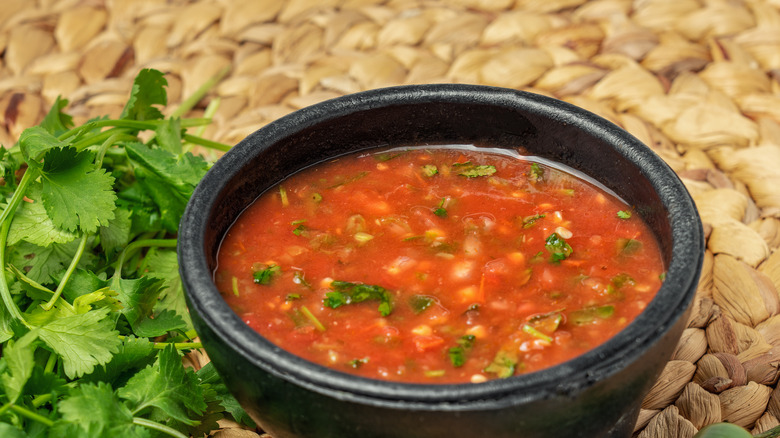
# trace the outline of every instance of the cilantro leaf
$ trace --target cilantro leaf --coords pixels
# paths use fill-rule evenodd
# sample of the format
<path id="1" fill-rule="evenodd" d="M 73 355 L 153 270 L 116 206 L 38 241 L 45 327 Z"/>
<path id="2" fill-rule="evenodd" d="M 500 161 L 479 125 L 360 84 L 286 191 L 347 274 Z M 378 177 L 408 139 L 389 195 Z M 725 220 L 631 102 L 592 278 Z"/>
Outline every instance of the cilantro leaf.
<path id="1" fill-rule="evenodd" d="M 622 210 L 617 212 L 617 217 L 625 220 L 631 218 L 631 212 L 627 210 Z"/>
<path id="2" fill-rule="evenodd" d="M 0 436 L 7 438 L 28 438 L 28 435 L 23 431 L 7 423 L 0 423 Z"/>
<path id="3" fill-rule="evenodd" d="M 66 99 L 61 99 L 58 95 L 50 110 L 41 122 L 39 126 L 48 132 L 55 136 L 62 134 L 73 126 L 73 121 L 71 116 L 62 111 L 70 102 Z"/>
<path id="4" fill-rule="evenodd" d="M 7 370 L 0 377 L 2 383 L 9 403 L 14 403 L 21 394 L 24 387 L 30 377 L 31 377 L 34 365 L 34 356 L 35 346 L 31 344 L 37 339 L 38 335 L 37 330 L 33 330 L 23 336 L 15 342 L 9 341 L 8 345 L 4 348 L 2 358 L 6 364 Z"/>
<path id="5" fill-rule="evenodd" d="M 162 281 L 156 278 L 147 276 L 136 279 L 124 279 L 115 277 L 112 281 L 110 287 L 117 292 L 118 298 L 124 307 L 121 311 L 134 330 L 141 322 L 151 314 L 157 302 L 158 297 L 163 286 Z"/>
<path id="6" fill-rule="evenodd" d="M 92 152 L 87 151 L 77 152 L 73 147 L 51 149 L 45 153 L 42 171 L 42 200 L 48 214 L 56 226 L 72 232 L 79 229 L 87 233 L 94 233 L 99 226 L 106 226 L 114 216 L 116 195 L 112 189 L 114 178 L 106 174 L 104 169 L 94 169 Z"/>
<path id="7" fill-rule="evenodd" d="M 146 120 L 151 120 L 164 118 L 161 111 L 153 105 L 167 105 L 167 94 L 165 88 L 168 84 L 162 72 L 151 69 L 144 69 L 139 72 L 134 81 L 130 97 L 121 114 L 121 118 L 125 119 Z"/>
<path id="8" fill-rule="evenodd" d="M 168 309 L 159 313 L 152 318 L 147 317 L 141 320 L 133 327 L 134 333 L 138 336 L 150 338 L 160 336 L 172 331 L 185 330 L 189 327 L 182 317 L 172 310 Z"/>
<path id="9" fill-rule="evenodd" d="M 43 247 L 22 241 L 15 246 L 10 258 L 12 264 L 18 267 L 23 267 L 26 271 L 27 277 L 36 282 L 43 284 L 51 283 L 53 278 L 60 273 L 68 265 L 75 255 L 79 241 L 74 241 L 64 244 L 60 244 L 54 243 L 46 247 Z M 91 253 L 85 252 L 78 266 L 83 267 L 89 266 L 95 257 Z"/>
<path id="10" fill-rule="evenodd" d="M 157 305 L 155 307 L 155 312 L 162 312 L 166 310 L 170 310 L 176 313 L 186 324 L 187 329 L 192 329 L 192 324 L 179 274 L 179 267 L 175 250 L 159 250 L 150 254 L 147 261 L 148 269 L 148 276 L 162 281 L 162 287 Z"/>
<path id="11" fill-rule="evenodd" d="M 76 436 L 108 438 L 120 436 L 125 437 L 149 437 L 148 432 L 143 428 L 133 424 L 133 415 L 126 405 L 119 399 L 116 392 L 106 383 L 100 382 L 96 384 L 89 383 L 80 385 L 71 391 L 70 396 L 59 402 L 59 408 L 62 414 L 62 422 L 54 426 L 54 432 L 60 431 L 51 436 L 75 436 L 72 434 L 77 432 Z"/>
<path id="12" fill-rule="evenodd" d="M 201 414 L 206 408 L 206 404 L 203 399 L 202 389 L 194 372 L 190 369 L 185 369 L 178 351 L 170 345 L 160 352 L 154 365 L 148 367 L 140 371 L 131 378 L 124 387 L 119 389 L 119 396 L 128 401 L 128 405 L 134 415 L 150 407 L 161 409 L 168 417 L 189 425 L 194 425 L 197 421 L 190 419 L 190 414 Z"/>
<path id="13" fill-rule="evenodd" d="M 170 118 L 172 119 L 167 119 L 155 130 L 157 138 L 158 145 L 164 149 L 175 154 L 181 153 L 182 149 L 182 135 L 181 120 L 178 118 Z"/>
<path id="14" fill-rule="evenodd" d="M 96 382 L 101 381 L 113 383 L 118 387 L 123 386 L 127 381 L 131 377 L 138 371 L 152 364 L 155 359 L 153 343 L 146 339 L 141 339 L 134 336 L 128 336 L 123 339 L 116 352 L 109 362 L 100 367 L 96 367 L 95 371 L 88 375 L 84 376 L 83 380 L 89 382 Z"/>
<path id="15" fill-rule="evenodd" d="M 154 149 L 140 143 L 131 143 L 124 146 L 127 155 L 134 167 L 135 176 L 139 185 L 159 209 L 163 225 L 168 231 L 175 232 L 178 228 L 178 222 L 195 187 L 208 169 L 206 162 L 201 158 L 188 153 L 180 156 L 159 148 Z"/>
<path id="16" fill-rule="evenodd" d="M 0 344 L 10 339 L 15 335 L 11 327 L 14 320 L 12 316 L 9 313 L 5 305 L 1 305 L 0 308 Z"/>
<path id="17" fill-rule="evenodd" d="M 67 243 L 76 239 L 77 234 L 56 226 L 46 211 L 41 200 L 41 183 L 34 183 L 29 186 L 27 197 L 33 202 L 22 202 L 17 209 L 8 234 L 8 245 L 14 245 L 23 240 L 41 247 L 46 247 L 53 243 Z"/>
<path id="18" fill-rule="evenodd" d="M 109 220 L 108 225 L 99 227 L 98 234 L 100 239 L 100 243 L 107 257 L 113 256 L 117 251 L 125 246 L 129 243 L 132 224 L 131 216 L 132 214 L 130 210 L 117 208 L 113 219 Z"/>
<path id="19" fill-rule="evenodd" d="M 58 139 L 51 133 L 45 129 L 39 126 L 34 126 L 23 131 L 20 136 L 19 140 L 20 150 L 25 161 L 30 167 L 41 168 L 40 160 L 48 150 L 56 148 L 62 149 L 68 145 Z"/>
<path id="20" fill-rule="evenodd" d="M 99 308 L 86 313 L 61 317 L 53 320 L 40 328 L 39 337 L 55 352 L 62 357 L 65 375 L 72 379 L 92 372 L 95 366 L 107 363 L 117 350 L 120 339 L 112 321 L 108 316 L 109 308 Z"/>
<path id="21" fill-rule="evenodd" d="M 197 371 L 197 375 L 203 385 L 210 385 L 213 391 L 212 397 L 220 403 L 236 422 L 253 428 L 257 427 L 255 423 L 248 415 L 229 391 L 217 373 L 212 362 L 209 362 Z"/>

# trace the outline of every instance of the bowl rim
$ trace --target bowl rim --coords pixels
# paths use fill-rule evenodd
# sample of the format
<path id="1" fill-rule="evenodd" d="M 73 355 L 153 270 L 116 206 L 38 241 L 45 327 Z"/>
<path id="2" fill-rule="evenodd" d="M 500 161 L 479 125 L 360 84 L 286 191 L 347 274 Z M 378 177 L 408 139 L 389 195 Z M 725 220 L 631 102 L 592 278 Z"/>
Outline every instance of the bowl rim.
<path id="1" fill-rule="evenodd" d="M 481 406 L 551 398 L 557 395 L 576 393 L 604 378 L 617 372 L 641 354 L 643 345 L 664 336 L 687 311 L 693 299 L 704 256 L 704 238 L 701 222 L 693 201 L 678 176 L 657 154 L 623 129 L 599 116 L 569 103 L 534 93 L 484 85 L 454 84 L 398 85 L 338 97 L 295 111 L 259 129 L 241 141 L 216 162 L 197 186 L 181 219 L 177 251 L 180 264 L 180 272 L 189 306 L 218 337 L 249 362 L 268 373 L 302 387 L 343 400 L 380 405 L 414 405 L 419 409 L 465 410 Z M 238 173 L 242 164 L 263 150 L 259 145 L 270 145 L 312 126 L 357 112 L 401 104 L 424 104 L 433 102 L 495 105 L 537 114 L 574 126 L 611 145 L 616 152 L 637 165 L 643 176 L 648 179 L 666 208 L 672 235 L 671 257 L 664 281 L 656 296 L 633 322 L 603 344 L 564 363 L 535 372 L 481 383 L 435 384 L 405 383 L 367 378 L 340 372 L 305 360 L 285 351 L 268 341 L 249 327 L 229 308 L 214 285 L 204 246 L 204 238 L 208 225 L 208 218 L 220 193 Z"/>

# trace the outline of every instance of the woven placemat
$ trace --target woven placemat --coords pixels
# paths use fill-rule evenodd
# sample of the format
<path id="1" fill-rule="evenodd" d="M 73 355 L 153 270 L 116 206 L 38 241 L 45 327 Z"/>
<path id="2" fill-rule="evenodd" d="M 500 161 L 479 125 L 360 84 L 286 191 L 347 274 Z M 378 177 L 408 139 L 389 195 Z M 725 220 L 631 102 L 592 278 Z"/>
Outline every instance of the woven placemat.
<path id="1" fill-rule="evenodd" d="M 643 404 L 635 436 L 688 438 L 706 424 L 727 420 L 759 433 L 780 424 L 780 391 L 777 386 L 780 357 L 780 231 L 780 0 L 481 0 L 433 1 L 323 0 L 2 0 L 0 15 L 0 143 L 11 146 L 23 129 L 38 123 L 58 95 L 70 100 L 69 111 L 79 123 L 96 115 L 119 115 L 134 77 L 141 68 L 155 68 L 167 73 L 170 103 L 175 104 L 215 74 L 229 67 L 229 73 L 190 115 L 199 116 L 210 102 L 221 101 L 204 137 L 232 144 L 265 124 L 296 109 L 343 94 L 389 85 L 442 82 L 478 83 L 521 89 L 552 96 L 588 109 L 624 127 L 657 152 L 680 175 L 694 197 L 705 224 L 708 243 L 704 272 L 690 321 L 676 352 Z M 245 431 L 224 422 L 217 436 L 256 436 L 262 431 Z M 197 368 L 207 359 L 193 354 L 186 359 Z"/>

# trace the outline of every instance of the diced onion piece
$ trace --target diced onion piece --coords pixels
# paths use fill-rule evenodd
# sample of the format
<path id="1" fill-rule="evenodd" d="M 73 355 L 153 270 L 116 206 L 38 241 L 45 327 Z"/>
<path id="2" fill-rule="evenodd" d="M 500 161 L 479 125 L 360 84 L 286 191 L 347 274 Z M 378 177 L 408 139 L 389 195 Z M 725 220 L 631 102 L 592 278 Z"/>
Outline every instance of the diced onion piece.
<path id="1" fill-rule="evenodd" d="M 408 257 L 404 256 L 399 256 L 388 265 L 384 268 L 389 274 L 396 275 L 405 271 L 416 264 L 414 260 Z"/>
<path id="2" fill-rule="evenodd" d="M 475 325 L 477 326 L 470 327 L 466 332 L 467 335 L 472 335 L 479 339 L 483 339 L 487 337 L 487 332 L 486 328 L 482 325 Z"/>
<path id="3" fill-rule="evenodd" d="M 463 302 L 469 301 L 473 301 L 477 297 L 479 292 L 478 287 L 474 286 L 468 286 L 458 290 L 458 294 Z"/>
<path id="4" fill-rule="evenodd" d="M 560 226 L 555 229 L 555 233 L 557 233 L 560 237 L 564 239 L 568 239 L 572 237 L 573 233 L 568 229 Z"/>
<path id="5" fill-rule="evenodd" d="M 355 240 L 361 243 L 365 243 L 373 239 L 374 237 L 373 235 L 363 232 L 358 232 L 353 235 Z"/>
<path id="6" fill-rule="evenodd" d="M 482 251 L 482 244 L 478 237 L 472 234 L 470 234 L 464 238 L 463 245 L 463 249 L 466 256 L 473 257 L 479 255 Z"/>
<path id="7" fill-rule="evenodd" d="M 482 383 L 487 381 L 487 377 L 481 374 L 475 374 L 473 375 L 472 375 L 470 380 L 472 384 L 473 383 Z"/>
<path id="8" fill-rule="evenodd" d="M 428 325 L 423 324 L 416 327 L 411 330 L 412 333 L 418 336 L 428 336 L 432 334 L 432 328 Z"/>
<path id="9" fill-rule="evenodd" d="M 454 264 L 452 271 L 452 276 L 458 279 L 468 279 L 471 275 L 475 264 L 471 261 L 461 261 Z"/>

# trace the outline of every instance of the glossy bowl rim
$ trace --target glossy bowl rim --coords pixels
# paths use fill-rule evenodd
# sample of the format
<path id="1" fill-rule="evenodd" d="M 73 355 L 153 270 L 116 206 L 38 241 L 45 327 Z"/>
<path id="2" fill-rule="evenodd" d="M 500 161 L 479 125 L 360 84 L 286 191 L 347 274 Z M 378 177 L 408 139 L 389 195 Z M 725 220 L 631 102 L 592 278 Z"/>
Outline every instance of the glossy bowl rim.
<path id="1" fill-rule="evenodd" d="M 704 239 L 699 216 L 691 198 L 683 184 L 671 168 L 647 146 L 621 128 L 597 115 L 565 102 L 533 93 L 483 85 L 429 84 L 391 87 L 366 91 L 335 98 L 295 111 L 259 129 L 240 142 L 216 162 L 196 188 L 180 223 L 178 251 L 181 275 L 189 305 L 220 339 L 261 370 L 302 387 L 340 399 L 376 405 L 414 406 L 418 409 L 460 410 L 523 401 L 546 399 L 558 395 L 578 392 L 604 378 L 615 373 L 640 356 L 646 345 L 651 345 L 671 329 L 675 322 L 686 314 L 695 293 L 704 254 Z M 633 322 L 605 343 L 569 361 L 540 371 L 482 383 L 440 384 L 403 383 L 366 378 L 339 372 L 294 356 L 268 341 L 246 325 L 225 303 L 213 283 L 204 247 L 204 236 L 208 226 L 208 217 L 219 194 L 238 173 L 242 164 L 269 145 L 312 126 L 359 111 L 415 102 L 422 104 L 433 102 L 506 106 L 513 109 L 540 114 L 586 131 L 588 135 L 602 139 L 620 154 L 638 166 L 643 176 L 648 179 L 667 209 L 672 236 L 671 258 L 665 280 L 656 296 Z M 669 301 L 663 307 L 660 298 Z"/>

